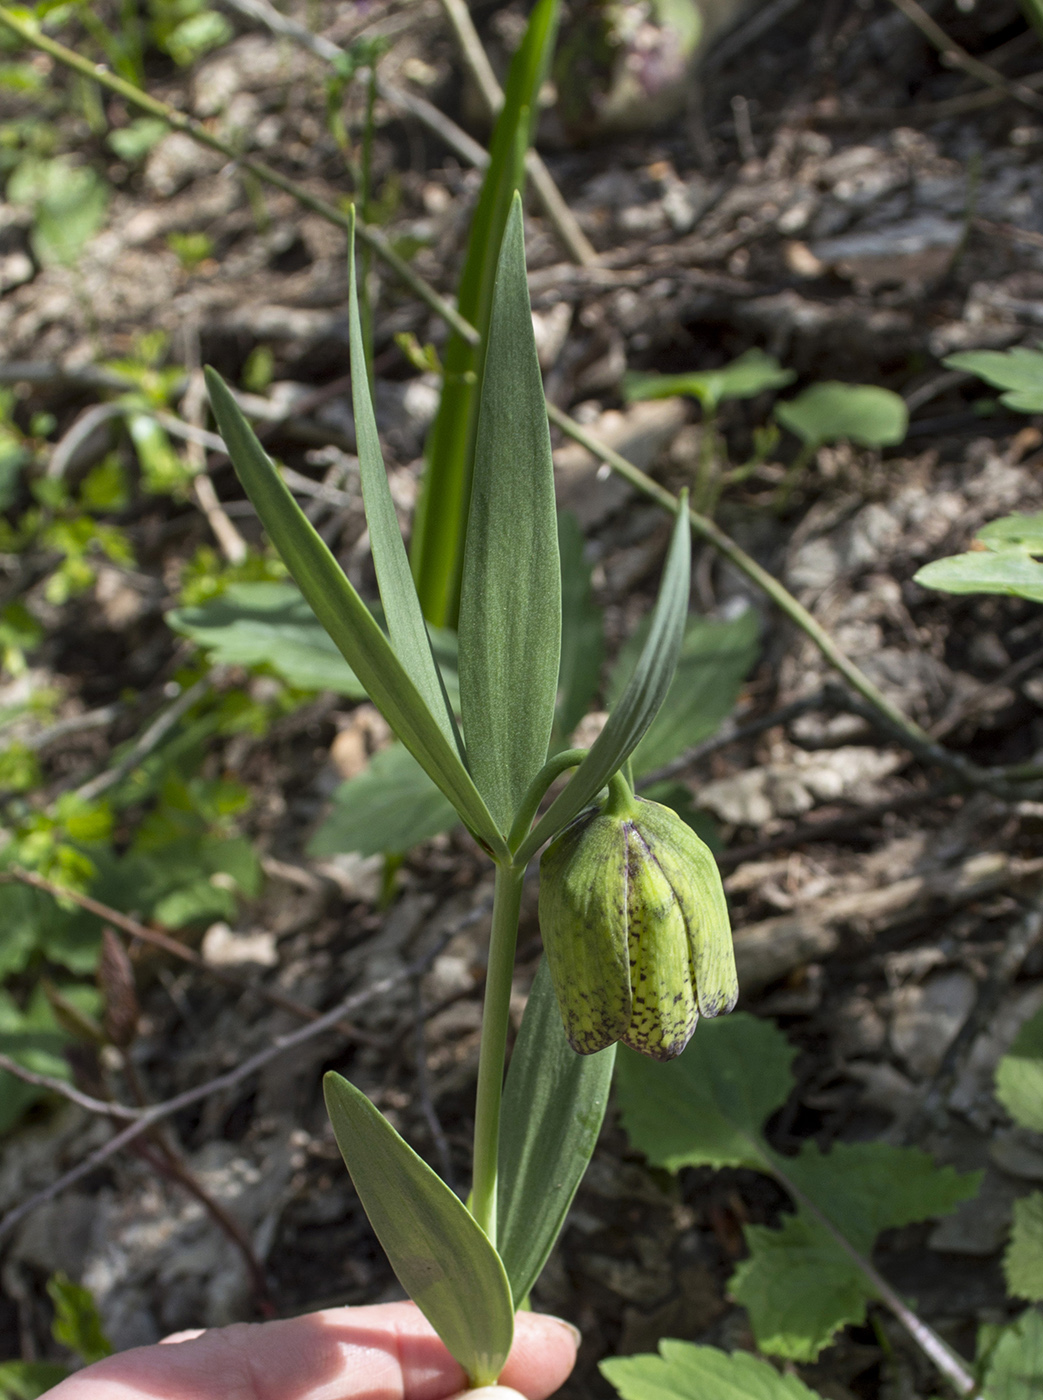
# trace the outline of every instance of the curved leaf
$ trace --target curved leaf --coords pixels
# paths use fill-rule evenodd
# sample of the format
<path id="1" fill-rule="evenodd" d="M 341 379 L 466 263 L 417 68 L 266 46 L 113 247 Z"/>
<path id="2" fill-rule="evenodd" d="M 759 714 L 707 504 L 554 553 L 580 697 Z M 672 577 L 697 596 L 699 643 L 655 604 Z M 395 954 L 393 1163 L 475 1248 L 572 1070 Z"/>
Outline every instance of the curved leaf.
<path id="1" fill-rule="evenodd" d="M 917 571 L 913 580 L 925 587 L 956 594 L 990 593 L 1023 598 L 1043 603 L 1043 565 L 1022 550 L 1013 548 L 1000 551 L 974 551 L 933 561 Z"/>
<path id="2" fill-rule="evenodd" d="M 509 1284 L 500 1257 L 461 1201 L 415 1153 L 362 1092 L 337 1073 L 328 1072 L 323 1082 L 326 1105 L 340 1151 L 374 1230 L 402 1286 L 417 1305 L 476 1387 L 495 1383 L 513 1342 L 514 1311 Z"/>
<path id="3" fill-rule="evenodd" d="M 688 608 L 691 568 L 691 538 L 686 496 L 683 492 L 646 643 L 627 687 L 588 754 L 565 787 L 516 853 L 515 862 L 521 865 L 588 805 L 616 771 L 624 764 L 650 726 L 667 694 L 676 668 Z"/>

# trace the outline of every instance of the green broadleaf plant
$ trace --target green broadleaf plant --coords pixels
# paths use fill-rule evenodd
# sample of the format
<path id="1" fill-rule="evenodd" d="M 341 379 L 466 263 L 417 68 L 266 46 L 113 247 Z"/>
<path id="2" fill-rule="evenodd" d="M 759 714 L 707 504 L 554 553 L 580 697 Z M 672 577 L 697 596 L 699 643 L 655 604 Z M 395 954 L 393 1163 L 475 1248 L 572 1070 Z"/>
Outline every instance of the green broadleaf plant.
<path id="1" fill-rule="evenodd" d="M 772 1025 L 743 1014 L 703 1027 L 680 1058 L 662 1065 L 622 1049 L 619 1054 L 617 1082 L 623 1121 L 632 1142 L 653 1164 L 677 1172 L 682 1166 L 747 1167 L 772 1175 L 797 1202 L 796 1214 L 785 1217 L 781 1228 L 744 1227 L 751 1256 L 740 1264 L 729 1285 L 730 1293 L 747 1308 L 759 1348 L 794 1361 L 813 1361 L 842 1325 L 863 1320 L 867 1302 L 881 1295 L 868 1264 L 863 1264 L 881 1230 L 947 1213 L 977 1190 L 980 1174 L 958 1175 L 951 1167 L 937 1168 L 925 1152 L 878 1143 L 840 1143 L 827 1154 L 808 1142 L 796 1158 L 783 1158 L 769 1146 L 762 1129 L 767 1117 L 785 1101 L 791 1088 L 793 1049 Z"/>
<path id="2" fill-rule="evenodd" d="M 795 1376 L 780 1374 L 768 1363 L 741 1351 L 729 1354 L 710 1346 L 700 1346 L 682 1341 L 663 1339 L 659 1344 L 659 1353 L 607 1359 L 598 1367 L 623 1400 L 696 1400 L 704 1396 L 713 1400 L 818 1400 L 817 1394 Z"/>
<path id="3" fill-rule="evenodd" d="M 725 400 L 753 398 L 763 392 L 787 386 L 796 377 L 794 371 L 783 368 L 775 358 L 754 347 L 721 369 L 689 372 L 671 375 L 631 373 L 624 379 L 624 395 L 630 401 L 665 398 L 682 395 L 696 398 L 707 413 L 714 413 Z"/>
<path id="4" fill-rule="evenodd" d="M 685 396 L 695 397 L 701 405 L 703 416 L 703 429 L 693 490 L 693 503 L 696 509 L 710 513 L 725 482 L 718 468 L 718 458 L 726 457 L 716 426 L 719 407 L 725 400 L 754 398 L 762 393 L 787 386 L 796 377 L 793 371 L 784 369 L 775 358 L 754 347 L 720 369 L 668 375 L 631 373 L 624 377 L 623 396 L 629 401 Z"/>
<path id="5" fill-rule="evenodd" d="M 1037 556 L 1043 555 L 1043 514 L 1019 514 L 995 520 L 981 529 L 974 538 L 976 547 L 963 554 L 936 560 L 922 567 L 913 577 L 922 586 L 956 594 L 990 593 L 1023 598 L 1035 602 L 1043 602 L 1043 565 Z"/>
<path id="6" fill-rule="evenodd" d="M 546 972 L 537 977 L 507 1084 L 505 1131 L 503 1075 L 522 884 L 529 859 L 609 784 L 626 784 L 620 770 L 650 727 L 674 675 L 688 608 L 691 545 L 687 510 L 680 508 L 650 626 L 629 683 L 590 753 L 568 750 L 549 757 L 558 694 L 561 580 L 549 436 L 527 293 L 521 203 L 515 195 L 504 233 L 493 286 L 461 594 L 459 653 L 460 728 L 424 622 L 395 519 L 372 411 L 357 298 L 352 291 L 350 318 L 352 385 L 366 513 L 388 637 L 294 501 L 218 375 L 208 372 L 211 401 L 231 458 L 266 530 L 319 621 L 401 742 L 371 767 L 371 782 L 396 765 L 404 778 L 408 753 L 494 858 L 496 877 L 477 1087 L 472 1191 L 466 1208 L 357 1089 L 337 1074 L 326 1077 L 327 1103 L 339 1146 L 376 1232 L 400 1280 L 476 1385 L 496 1380 L 510 1347 L 514 1308 L 523 1301 L 546 1259 L 592 1152 L 605 1107 L 614 1051 L 578 1058 L 568 1049 Z M 571 768 L 576 772 L 540 820 L 537 812 L 550 783 Z M 383 839 L 395 840 L 390 809 Z"/>
<path id="7" fill-rule="evenodd" d="M 322 859 L 346 851 L 364 855 L 402 855 L 415 845 L 457 825 L 459 818 L 454 808 L 401 743 L 395 743 L 375 754 L 363 772 L 342 784 L 334 795 L 333 809 L 308 843 L 308 854 Z"/>

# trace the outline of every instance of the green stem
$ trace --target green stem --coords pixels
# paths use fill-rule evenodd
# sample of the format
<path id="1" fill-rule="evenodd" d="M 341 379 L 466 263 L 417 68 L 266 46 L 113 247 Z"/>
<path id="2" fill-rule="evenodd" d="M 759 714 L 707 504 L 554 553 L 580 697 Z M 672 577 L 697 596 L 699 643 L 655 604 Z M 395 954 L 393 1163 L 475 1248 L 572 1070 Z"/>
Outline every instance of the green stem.
<path id="1" fill-rule="evenodd" d="M 508 838 L 508 847 L 514 854 L 527 835 L 543 798 L 551 784 L 564 772 L 579 765 L 589 752 L 584 749 L 569 749 L 552 756 L 533 780 L 521 803 Z"/>
<path id="2" fill-rule="evenodd" d="M 475 1118 L 471 1213 L 495 1247 L 496 1242 L 497 1178 L 500 1117 L 511 991 L 521 898 L 525 868 L 497 863 L 493 911 L 481 1036 Z"/>
<path id="3" fill-rule="evenodd" d="M 608 783 L 608 797 L 601 810 L 605 814 L 624 821 L 636 815 L 636 800 L 630 782 L 622 769 L 612 775 Z"/>
<path id="4" fill-rule="evenodd" d="M 716 476 L 717 446 L 717 434 L 716 425 L 717 419 L 716 404 L 704 401 L 702 429 L 697 465 L 692 494 L 695 505 L 699 510 L 709 510 Z"/>
<path id="5" fill-rule="evenodd" d="M 781 513 L 787 505 L 791 494 L 802 474 L 810 463 L 821 444 L 814 442 L 807 442 L 800 450 L 787 470 L 775 494 L 774 507 L 776 511 Z"/>

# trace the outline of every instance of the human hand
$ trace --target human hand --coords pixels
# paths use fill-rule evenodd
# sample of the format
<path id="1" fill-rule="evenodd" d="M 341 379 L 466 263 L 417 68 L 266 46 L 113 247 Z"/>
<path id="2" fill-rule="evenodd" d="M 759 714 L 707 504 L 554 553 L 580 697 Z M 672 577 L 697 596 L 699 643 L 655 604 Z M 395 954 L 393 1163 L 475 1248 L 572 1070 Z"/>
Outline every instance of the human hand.
<path id="1" fill-rule="evenodd" d="M 465 1389 L 466 1377 L 416 1307 L 409 1302 L 333 1309 L 287 1320 L 176 1334 L 158 1345 L 123 1351 L 81 1370 L 49 1391 L 45 1400 L 447 1400 Z M 567 1324 L 546 1315 L 523 1311 L 517 1315 L 514 1344 L 500 1381 L 531 1400 L 544 1400 L 564 1382 L 574 1365 L 579 1335 Z"/>

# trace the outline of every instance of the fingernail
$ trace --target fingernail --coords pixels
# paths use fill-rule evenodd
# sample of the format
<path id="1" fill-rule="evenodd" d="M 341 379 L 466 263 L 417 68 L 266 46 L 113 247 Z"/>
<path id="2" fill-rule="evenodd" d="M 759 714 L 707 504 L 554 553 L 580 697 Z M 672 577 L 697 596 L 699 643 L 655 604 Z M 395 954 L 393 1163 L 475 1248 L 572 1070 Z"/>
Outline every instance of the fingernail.
<path id="1" fill-rule="evenodd" d="M 556 1323 L 568 1331 L 573 1340 L 575 1347 L 578 1350 L 582 1342 L 582 1335 L 579 1329 L 572 1323 L 555 1315 L 545 1314 L 548 1319 Z"/>

